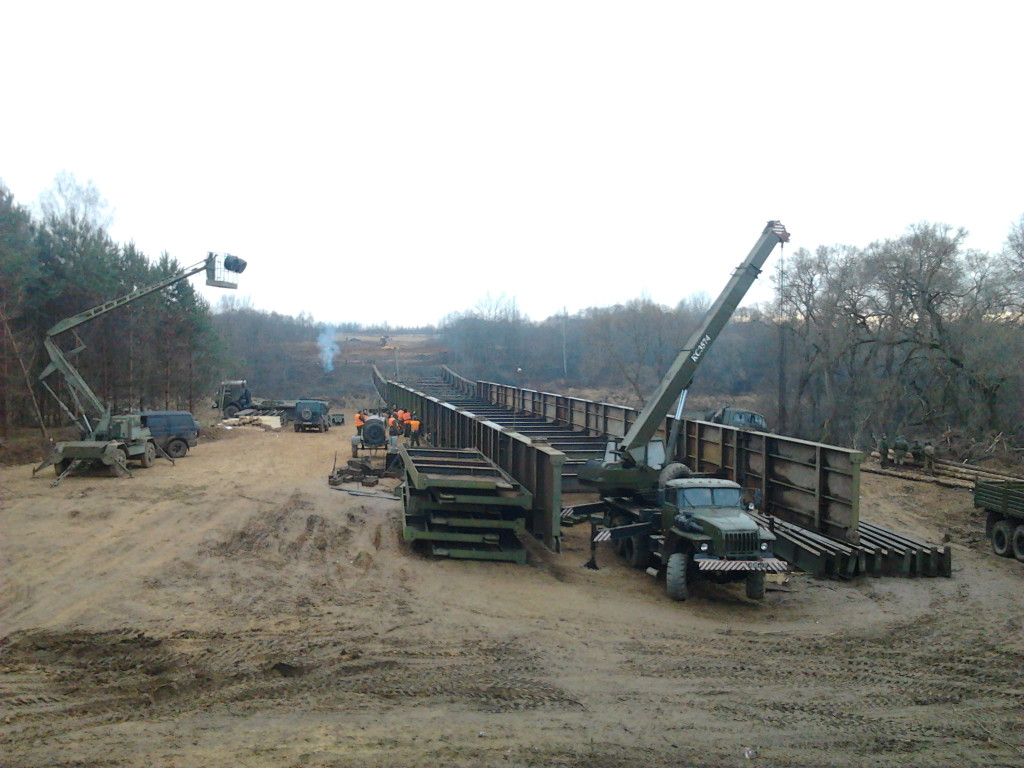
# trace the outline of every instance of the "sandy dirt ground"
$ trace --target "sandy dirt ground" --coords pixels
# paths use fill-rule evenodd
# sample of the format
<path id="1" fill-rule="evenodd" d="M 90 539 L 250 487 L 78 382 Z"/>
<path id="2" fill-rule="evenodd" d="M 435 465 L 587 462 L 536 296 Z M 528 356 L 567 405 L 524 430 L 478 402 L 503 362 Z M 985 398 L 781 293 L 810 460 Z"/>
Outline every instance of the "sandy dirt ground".
<path id="1" fill-rule="evenodd" d="M 129 478 L 71 477 L 53 489 L 51 471 L 33 480 L 28 464 L 0 470 L 2 557 L 0 606 L 0 764 L 5 768 L 56 766 L 194 768 L 213 766 L 589 766 L 1020 766 L 1023 692 L 1022 564 L 988 554 L 969 492 L 871 475 L 863 476 L 863 517 L 934 542 L 948 536 L 954 549 L 952 579 L 866 578 L 845 582 L 794 575 L 757 603 L 744 597 L 741 585 L 699 585 L 688 603 L 672 603 L 656 580 L 626 567 L 602 544 L 597 571 L 586 569 L 586 529 L 570 529 L 560 556 L 533 546 L 528 566 L 430 559 L 402 543 L 398 500 L 332 491 L 325 481 L 336 453 L 345 460 L 350 426 L 319 435 L 239 429 L 202 443 L 174 467 L 164 461 Z"/>

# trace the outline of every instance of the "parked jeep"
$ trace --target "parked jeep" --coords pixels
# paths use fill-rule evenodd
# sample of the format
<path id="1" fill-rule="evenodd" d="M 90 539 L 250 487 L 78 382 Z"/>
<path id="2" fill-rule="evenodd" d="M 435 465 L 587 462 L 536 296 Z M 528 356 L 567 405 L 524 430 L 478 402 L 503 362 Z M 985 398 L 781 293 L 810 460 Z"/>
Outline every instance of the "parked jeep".
<path id="1" fill-rule="evenodd" d="M 184 457 L 190 447 L 196 447 L 200 426 L 191 413 L 186 411 L 143 411 L 139 413 L 143 426 L 148 428 L 155 443 L 172 458 L 176 459 Z"/>
<path id="2" fill-rule="evenodd" d="M 296 401 L 294 415 L 294 428 L 296 432 L 313 430 L 321 432 L 327 432 L 330 426 L 329 415 L 329 405 L 326 401 L 320 400 L 305 399 Z"/>

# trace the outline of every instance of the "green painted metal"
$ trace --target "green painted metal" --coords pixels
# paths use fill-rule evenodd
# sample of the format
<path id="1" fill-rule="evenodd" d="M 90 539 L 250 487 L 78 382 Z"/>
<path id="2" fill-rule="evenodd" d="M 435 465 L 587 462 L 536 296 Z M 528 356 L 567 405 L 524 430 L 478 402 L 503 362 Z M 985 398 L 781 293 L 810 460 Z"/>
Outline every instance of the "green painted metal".
<path id="1" fill-rule="evenodd" d="M 532 507 L 533 495 L 516 480 L 475 449 L 457 449 L 414 448 L 402 444 L 398 450 L 404 466 L 403 501 L 403 538 L 409 542 L 422 541 L 429 543 L 435 555 L 459 558 L 525 562 L 526 551 L 517 534 L 526 531 L 526 518 Z"/>

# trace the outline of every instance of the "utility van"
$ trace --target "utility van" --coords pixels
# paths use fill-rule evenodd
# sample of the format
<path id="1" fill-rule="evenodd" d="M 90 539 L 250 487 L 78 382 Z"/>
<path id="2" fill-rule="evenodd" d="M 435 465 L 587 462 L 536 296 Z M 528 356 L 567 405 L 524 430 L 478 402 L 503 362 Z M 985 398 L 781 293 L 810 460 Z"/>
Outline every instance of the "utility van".
<path id="1" fill-rule="evenodd" d="M 186 411 L 143 411 L 139 413 L 143 426 L 148 427 L 153 440 L 165 452 L 174 459 L 183 458 L 190 448 L 197 445 L 200 426 L 191 413 Z"/>

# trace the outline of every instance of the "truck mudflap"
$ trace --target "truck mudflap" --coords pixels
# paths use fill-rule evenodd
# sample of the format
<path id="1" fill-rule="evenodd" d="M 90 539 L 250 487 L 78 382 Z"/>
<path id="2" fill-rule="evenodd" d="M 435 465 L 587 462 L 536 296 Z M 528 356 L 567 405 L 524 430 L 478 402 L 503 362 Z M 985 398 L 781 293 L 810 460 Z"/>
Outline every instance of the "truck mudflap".
<path id="1" fill-rule="evenodd" d="M 788 571 L 788 563 L 776 558 L 764 558 L 760 560 L 722 560 L 707 558 L 694 559 L 700 571 L 745 571 L 756 572 L 760 571 L 781 573 Z"/>

